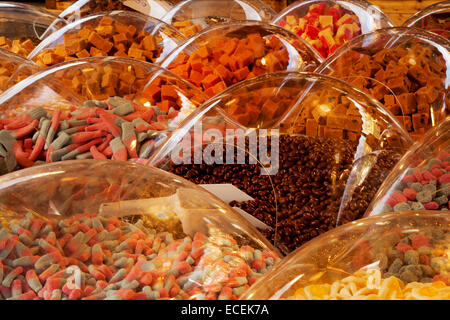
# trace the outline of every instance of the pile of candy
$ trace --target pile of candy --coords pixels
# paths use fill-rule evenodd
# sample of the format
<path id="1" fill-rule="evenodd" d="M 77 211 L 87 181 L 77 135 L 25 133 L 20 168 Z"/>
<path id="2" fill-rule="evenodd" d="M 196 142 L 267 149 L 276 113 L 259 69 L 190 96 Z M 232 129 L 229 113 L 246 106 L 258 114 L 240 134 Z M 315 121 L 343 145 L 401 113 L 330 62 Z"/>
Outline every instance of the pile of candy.
<path id="1" fill-rule="evenodd" d="M 397 48 L 385 49 L 381 47 L 371 48 L 355 48 L 341 56 L 333 64 L 334 71 L 331 75 L 344 80 L 356 87 L 368 93 L 378 100 L 394 115 L 410 134 L 413 138 L 417 139 L 421 136 L 431 127 L 433 118 L 435 123 L 443 119 L 448 109 L 441 107 L 447 105 L 444 100 L 445 92 L 445 81 L 447 69 L 444 57 L 437 51 L 425 45 L 409 41 Z"/>
<path id="2" fill-rule="evenodd" d="M 323 2 L 319 4 L 314 4 L 310 6 L 307 14 L 301 18 L 294 15 L 287 15 L 285 19 L 279 22 L 279 25 L 297 34 L 307 41 L 325 58 L 332 53 L 344 43 L 361 34 L 360 24 L 357 16 L 346 10 L 337 4 L 330 6 L 327 3 Z"/>
<path id="3" fill-rule="evenodd" d="M 309 285 L 299 289 L 291 296 L 286 299 L 299 300 L 445 300 L 450 299 L 450 287 L 441 281 L 430 283 L 411 282 L 407 284 L 393 276 L 386 278 L 382 278 L 380 270 L 370 269 L 368 270 L 360 270 L 353 274 L 340 280 L 335 281 L 331 284 L 321 284 Z"/>
<path id="4" fill-rule="evenodd" d="M 10 118 L 0 120 L 0 155 L 2 159 L 2 173 L 13 171 L 18 165 L 23 168 L 32 166 L 39 163 L 75 159 L 108 159 L 122 160 L 142 158 L 147 158 L 154 150 L 167 136 L 170 126 L 169 122 L 178 115 L 178 111 L 172 107 L 167 110 L 163 111 L 156 105 L 145 107 L 136 102 L 118 97 L 113 97 L 103 102 L 94 100 L 86 101 L 82 107 L 72 107 L 66 111 L 57 110 L 51 116 L 41 107 L 35 108 L 26 114 Z M 163 85 L 160 90 L 161 97 L 172 95 L 172 87 Z"/>
<path id="5" fill-rule="evenodd" d="M 228 87 L 243 80 L 267 73 L 286 70 L 291 58 L 285 44 L 280 37 L 274 36 L 263 38 L 260 33 L 251 33 L 242 38 L 232 37 L 213 39 L 206 44 L 200 45 L 196 51 L 189 55 L 182 52 L 169 64 L 168 69 L 194 84 L 200 88 L 210 97 L 215 95 L 221 92 Z M 302 57 L 299 57 L 301 66 L 310 63 L 307 59 L 302 61 Z"/>
<path id="6" fill-rule="evenodd" d="M 52 48 L 46 49 L 35 56 L 33 59 L 39 66 L 46 67 L 65 61 L 94 56 L 110 56 L 129 57 L 145 61 L 153 62 L 161 54 L 161 47 L 157 44 L 163 40 L 145 30 L 138 30 L 135 25 L 122 23 L 116 18 L 105 16 L 94 25 L 86 24 L 76 33 L 68 33 L 64 34 L 64 42 L 58 44 Z"/>
<path id="7" fill-rule="evenodd" d="M 236 299 L 279 259 L 275 253 L 256 249 L 247 245 L 241 246 L 232 237 L 212 228 L 209 237 L 198 232 L 194 237 L 186 236 L 177 239 L 169 232 L 158 232 L 151 228 L 145 227 L 143 221 L 139 220 L 133 224 L 117 219 L 86 213 L 55 221 L 45 221 L 28 214 L 26 218 L 10 223 L 8 228 L 0 228 L 0 299 L 21 300 L 39 299 L 52 300 L 98 300 L 102 299 L 113 300 L 195 299 Z"/>
<path id="8" fill-rule="evenodd" d="M 450 194 L 450 154 L 444 154 L 439 158 L 435 158 L 428 161 L 426 165 L 420 168 L 410 168 L 402 178 L 400 182 L 396 185 L 396 191 L 389 195 L 383 208 L 382 213 L 396 211 L 421 210 L 450 210 L 450 204 L 449 198 Z"/>
<path id="9" fill-rule="evenodd" d="M 24 57 L 26 57 L 32 52 L 35 47 L 33 41 L 30 39 L 17 39 L 13 40 L 9 39 L 4 36 L 0 36 L 0 48 L 2 48 L 11 51 Z"/>

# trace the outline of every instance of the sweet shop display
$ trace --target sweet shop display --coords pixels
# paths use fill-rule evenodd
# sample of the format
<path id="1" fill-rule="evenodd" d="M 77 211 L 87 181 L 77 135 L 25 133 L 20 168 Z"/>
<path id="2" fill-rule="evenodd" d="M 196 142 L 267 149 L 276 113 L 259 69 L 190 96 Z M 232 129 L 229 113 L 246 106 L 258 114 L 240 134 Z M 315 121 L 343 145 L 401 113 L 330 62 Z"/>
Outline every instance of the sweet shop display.
<path id="1" fill-rule="evenodd" d="M 390 19 L 375 6 L 365 1 L 359 1 L 310 0 L 306 1 L 298 1 L 286 8 L 275 17 L 272 22 L 285 28 L 291 31 L 304 39 L 325 58 L 331 54 L 342 45 L 352 39 L 362 34 L 370 32 L 375 30 L 394 26 Z"/>
<path id="2" fill-rule="evenodd" d="M 173 28 L 159 20 L 137 13 L 132 13 L 125 11 L 115 11 L 91 15 L 71 23 L 44 39 L 33 51 L 28 57 L 42 67 L 46 67 L 66 61 L 82 58 L 100 56 L 109 56 L 128 57 L 150 62 L 159 62 L 171 51 L 184 40 L 183 36 Z"/>
<path id="3" fill-rule="evenodd" d="M 228 89 L 206 103 L 189 116 L 181 127 L 150 159 L 151 164 L 170 171 L 196 183 L 207 184 L 231 184 L 250 195 L 254 200 L 233 204 L 266 223 L 271 228 L 263 231 L 284 252 L 290 252 L 307 241 L 339 224 L 361 218 L 375 193 L 400 156 L 411 145 L 411 139 L 402 128 L 367 96 L 336 79 L 307 73 L 284 72 L 255 78 Z M 327 117 L 320 116 L 314 132 L 307 116 L 310 112 L 314 114 L 328 106 Z M 346 117 L 334 116 L 335 107 L 340 113 L 343 108 L 349 110 Z M 202 144 L 191 143 L 192 136 L 199 140 L 198 130 L 202 135 Z M 268 129 L 266 138 L 260 136 L 261 129 Z M 279 135 L 271 136 L 272 129 L 279 129 Z M 270 149 L 274 158 L 264 155 Z M 212 144 L 210 135 L 215 136 Z M 248 121 L 257 119 L 257 123 Z M 186 157 L 192 161 L 185 162 Z"/>
<path id="4" fill-rule="evenodd" d="M 9 2 L 0 2 L 0 48 L 6 49 L 22 56 L 27 57 L 41 40 L 53 32 L 64 26 L 66 22 L 49 12 L 31 5 Z"/>
<path id="5" fill-rule="evenodd" d="M 449 92 L 450 40 L 450 1 L 439 2 L 416 13 L 398 27 L 378 7 L 364 0 L 323 0 L 283 1 L 285 9 L 275 13 L 268 0 L 80 0 L 61 3 L 46 0 L 48 11 L 34 5 L 0 1 L 0 300 L 450 300 L 450 97 Z M 189 309 L 180 314 L 200 315 Z"/>
<path id="6" fill-rule="evenodd" d="M 429 6 L 413 15 L 403 23 L 403 26 L 408 27 L 421 28 L 426 30 L 440 35 L 450 40 L 450 1 L 443 1 Z"/>
<path id="7" fill-rule="evenodd" d="M 212 27 L 189 39 L 168 55 L 160 65 L 188 80 L 200 88 L 211 97 L 221 92 L 226 88 L 241 81 L 272 72 L 291 70 L 295 71 L 306 70 L 312 71 L 321 61 L 320 57 L 301 40 L 293 34 L 280 27 L 258 22 L 244 22 L 237 24 L 225 24 Z"/>
<path id="8" fill-rule="evenodd" d="M 448 243 L 450 239 L 450 221 L 447 213 L 434 213 L 422 210 L 421 214 L 406 213 L 390 214 L 364 219 L 345 225 L 315 239 L 287 257 L 275 268 L 256 283 L 242 298 L 247 299 L 283 299 L 306 300 L 433 300 L 450 299 L 450 283 Z"/>
<path id="9" fill-rule="evenodd" d="M 370 94 L 388 109 L 405 128 L 415 140 L 421 137 L 426 131 L 435 126 L 449 114 L 449 77 L 448 72 L 450 43 L 437 35 L 417 29 L 403 28 L 390 28 L 363 35 L 353 40 L 334 53 L 318 68 L 318 72 L 331 75 L 344 80 L 354 86 Z"/>
<path id="10" fill-rule="evenodd" d="M 390 175 L 384 182 L 370 206 L 367 215 L 376 215 L 382 213 L 405 211 L 428 210 L 433 210 L 448 211 L 450 207 L 450 148 L 449 144 L 450 136 L 450 118 L 449 118 L 428 133 L 409 150 L 398 163 Z"/>
<path id="11" fill-rule="evenodd" d="M 31 61 L 26 59 L 19 55 L 4 49 L 0 49 L 0 92 L 2 92 L 14 84 L 21 81 L 37 71 L 39 68 L 36 64 Z"/>
<path id="12" fill-rule="evenodd" d="M 3 151 L 0 157 L 3 164 L 2 173 L 42 163 L 73 159 L 96 159 L 135 160 L 148 158 L 161 143 L 166 139 L 182 120 L 206 100 L 205 96 L 193 86 L 171 73 L 157 66 L 129 58 L 105 57 L 82 59 L 43 70 L 17 84 L 0 96 L 0 106 L 3 116 L 0 120 L 0 143 Z M 99 88 L 99 83 L 106 84 Z"/>
<path id="13" fill-rule="evenodd" d="M 191 183 L 159 170 L 125 162 L 83 160 L 26 169 L 0 178 L 0 220 L 3 226 L 0 230 L 0 261 L 1 281 L 0 299 L 19 300 L 126 300 L 193 299 L 200 300 L 237 299 L 279 260 L 279 254 L 247 221 L 218 199 Z"/>
<path id="14" fill-rule="evenodd" d="M 261 0 L 185 0 L 176 5 L 164 15 L 161 19 L 175 27 L 181 32 L 188 37 L 192 36 L 203 29 L 207 28 L 216 24 L 249 20 L 269 22 L 274 17 L 276 13 Z"/>

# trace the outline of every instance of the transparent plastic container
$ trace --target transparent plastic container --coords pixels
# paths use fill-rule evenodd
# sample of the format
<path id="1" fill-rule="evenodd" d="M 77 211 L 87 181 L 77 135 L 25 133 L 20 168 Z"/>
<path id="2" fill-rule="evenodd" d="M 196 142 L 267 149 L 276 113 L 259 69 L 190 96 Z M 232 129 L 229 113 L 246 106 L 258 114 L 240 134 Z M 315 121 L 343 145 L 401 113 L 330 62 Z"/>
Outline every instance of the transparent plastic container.
<path id="1" fill-rule="evenodd" d="M 440 35 L 450 40 L 450 1 L 443 1 L 429 6 L 425 8 L 413 15 L 404 22 L 402 26 L 409 27 L 421 28 L 426 30 Z"/>
<path id="2" fill-rule="evenodd" d="M 4 277 L 1 297 L 23 300 L 39 297 L 43 299 L 125 300 L 132 299 L 236 299 L 279 260 L 279 254 L 254 227 L 228 206 L 208 192 L 176 176 L 156 169 L 125 162 L 84 160 L 59 163 L 24 170 L 0 177 L 0 220 L 4 227 L 1 231 L 3 248 L 0 252 Z M 30 288 L 17 292 L 18 281 L 27 281 Z M 18 240 L 22 242 L 20 254 L 10 249 Z M 51 279 L 60 279 L 60 286 L 53 287 Z M 42 247 L 32 245 L 37 238 Z M 12 280 L 11 272 L 18 273 Z"/>
<path id="3" fill-rule="evenodd" d="M 5 49 L 0 49 L 0 92 L 2 92 L 16 83 L 24 79 L 37 71 L 39 68 L 35 63 L 9 51 Z"/>
<path id="4" fill-rule="evenodd" d="M 232 87 L 208 101 L 188 117 L 165 143 L 150 158 L 150 164 L 165 169 L 199 184 L 232 184 L 246 193 L 255 200 L 232 202 L 269 226 L 264 234 L 285 253 L 289 252 L 318 235 L 340 224 L 361 218 L 379 187 L 400 157 L 412 143 L 411 139 L 394 118 L 381 107 L 375 100 L 340 80 L 312 73 L 282 72 L 250 79 Z"/>
<path id="5" fill-rule="evenodd" d="M 160 61 L 184 40 L 184 36 L 172 27 L 157 19 L 138 13 L 126 11 L 113 11 L 90 15 L 75 21 L 62 28 L 45 39 L 30 54 L 28 58 L 34 60 L 39 65 L 46 67 L 66 61 L 93 56 L 113 56 L 128 57 L 155 63 Z"/>
<path id="6" fill-rule="evenodd" d="M 448 118 L 435 128 L 431 130 L 412 146 L 410 150 L 404 155 L 382 185 L 370 205 L 366 215 L 377 215 L 382 213 L 397 212 L 401 211 L 434 210 L 449 211 L 450 183 L 450 118 Z"/>
<path id="7" fill-rule="evenodd" d="M 246 292 L 240 299 L 344 300 L 348 299 L 357 300 L 450 300 L 450 278 L 448 244 L 450 240 L 450 218 L 448 213 L 423 211 L 416 213 L 409 212 L 396 214 L 389 214 L 359 220 L 340 227 L 317 238 L 303 246 L 286 258 Z"/>
<path id="8" fill-rule="evenodd" d="M 326 60 L 316 71 L 337 77 L 370 94 L 384 105 L 402 124 L 414 140 L 418 139 L 430 128 L 435 126 L 449 114 L 449 92 L 450 42 L 440 36 L 418 29 L 400 27 L 380 30 L 363 35 L 347 43 Z"/>
<path id="9" fill-rule="evenodd" d="M 9 171 L 45 162 L 84 158 L 128 160 L 139 161 L 148 158 L 157 147 L 164 142 L 181 121 L 208 98 L 192 85 L 166 70 L 152 64 L 128 58 L 107 57 L 81 59 L 64 63 L 40 71 L 5 91 L 0 97 L 0 127 L 9 131 L 3 133 L 3 149 L 0 148 L 0 157 L 12 161 L 8 167 Z M 19 150 L 10 145 L 8 141 L 21 146 Z M 54 143 L 54 150 L 49 149 Z M 49 126 L 54 128 L 52 134 Z M 122 138 L 115 139 L 120 134 Z"/>
<path id="10" fill-rule="evenodd" d="M 243 21 L 247 20 L 262 21 L 269 21 L 277 14 L 261 0 L 187 0 L 179 3 L 166 13 L 162 20 L 175 27 L 184 34 L 189 37 L 202 30 L 218 23 L 225 23 L 235 21 Z"/>
<path id="11" fill-rule="evenodd" d="M 127 1 L 103 0 L 78 0 L 63 11 L 59 16 L 61 18 L 73 21 L 74 19 L 100 12 L 118 10 L 138 11 L 153 17 L 160 19 L 173 7 L 172 1 L 163 0 L 165 1 L 157 0 L 147 0 L 144 2 L 145 6 L 141 8 L 141 4 L 137 2 Z M 143 12 L 137 9 L 146 9 L 149 11 Z"/>
<path id="12" fill-rule="evenodd" d="M 260 22 L 240 22 L 235 24 L 220 24 L 203 31 L 186 41 L 172 52 L 162 61 L 161 65 L 193 83 L 203 90 L 210 97 L 219 93 L 229 86 L 244 80 L 263 74 L 280 71 L 298 71 L 305 70 L 310 71 L 317 67 L 322 61 L 319 55 L 305 42 L 290 32 L 280 27 Z"/>
<path id="13" fill-rule="evenodd" d="M 284 27 L 300 36 L 307 41 L 325 58 L 346 42 L 359 35 L 374 31 L 375 30 L 394 26 L 393 22 L 376 6 L 364 1 L 357 1 L 349 0 L 345 1 L 337 0 L 309 0 L 295 2 L 279 13 L 271 22 Z"/>
<path id="14" fill-rule="evenodd" d="M 0 47 L 9 50 L 26 57 L 41 40 L 53 32 L 63 27 L 66 23 L 63 19 L 58 19 L 58 17 L 46 10 L 41 9 L 36 6 L 12 2 L 0 2 Z"/>

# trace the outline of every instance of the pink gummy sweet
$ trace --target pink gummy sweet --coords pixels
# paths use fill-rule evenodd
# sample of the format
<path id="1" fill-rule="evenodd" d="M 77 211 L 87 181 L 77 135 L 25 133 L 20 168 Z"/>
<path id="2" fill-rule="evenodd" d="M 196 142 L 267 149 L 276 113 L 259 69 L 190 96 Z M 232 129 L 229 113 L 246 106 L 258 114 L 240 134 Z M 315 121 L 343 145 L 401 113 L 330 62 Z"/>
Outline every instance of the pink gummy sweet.
<path id="1" fill-rule="evenodd" d="M 408 201 L 406 197 L 402 194 L 398 192 L 396 192 L 392 194 L 387 201 L 387 203 L 393 207 L 397 204 L 399 203 L 406 202 Z"/>
<path id="2" fill-rule="evenodd" d="M 417 191 L 413 189 L 407 188 L 406 187 L 403 191 L 403 195 L 409 200 L 414 201 L 416 199 Z"/>
<path id="3" fill-rule="evenodd" d="M 417 180 L 415 176 L 411 175 L 405 175 L 401 180 L 401 182 L 407 183 L 410 182 L 417 182 Z"/>
<path id="4" fill-rule="evenodd" d="M 437 210 L 439 208 L 439 204 L 436 202 L 432 201 L 424 204 L 423 205 L 426 210 Z"/>
<path id="5" fill-rule="evenodd" d="M 450 183 L 450 173 L 445 173 L 447 174 L 443 174 L 439 179 L 439 181 L 441 184 L 446 183 Z"/>
<path id="6" fill-rule="evenodd" d="M 424 180 L 423 179 L 422 174 L 420 170 L 421 169 L 416 169 L 413 174 L 414 176 L 417 180 L 418 181 Z"/>
<path id="7" fill-rule="evenodd" d="M 437 179 L 436 176 L 435 176 L 429 171 L 427 170 L 422 173 L 422 177 L 426 180 L 435 180 Z"/>
<path id="8" fill-rule="evenodd" d="M 440 168 L 435 168 L 431 169 L 432 174 L 436 177 L 438 178 L 443 175 L 443 173 Z"/>

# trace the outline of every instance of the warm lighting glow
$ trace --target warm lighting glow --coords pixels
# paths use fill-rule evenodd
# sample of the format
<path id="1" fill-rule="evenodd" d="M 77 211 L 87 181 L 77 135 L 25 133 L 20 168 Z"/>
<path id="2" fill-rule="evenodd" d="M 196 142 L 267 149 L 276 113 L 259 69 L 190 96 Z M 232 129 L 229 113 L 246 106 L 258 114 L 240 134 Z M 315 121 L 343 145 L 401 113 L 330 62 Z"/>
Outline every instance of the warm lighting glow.
<path id="1" fill-rule="evenodd" d="M 150 107 L 151 106 L 150 101 L 149 103 L 148 101 L 144 103 L 145 108 L 146 107 Z"/>
<path id="2" fill-rule="evenodd" d="M 320 111 L 326 112 L 330 112 L 331 110 L 330 106 L 325 104 L 321 105 L 318 107 L 322 110 Z"/>
<path id="3" fill-rule="evenodd" d="M 261 64 L 264 65 L 266 65 L 266 59 L 263 57 L 261 60 Z"/>
<path id="4" fill-rule="evenodd" d="M 409 64 L 414 65 L 416 65 L 416 60 L 412 58 L 409 59 Z"/>

